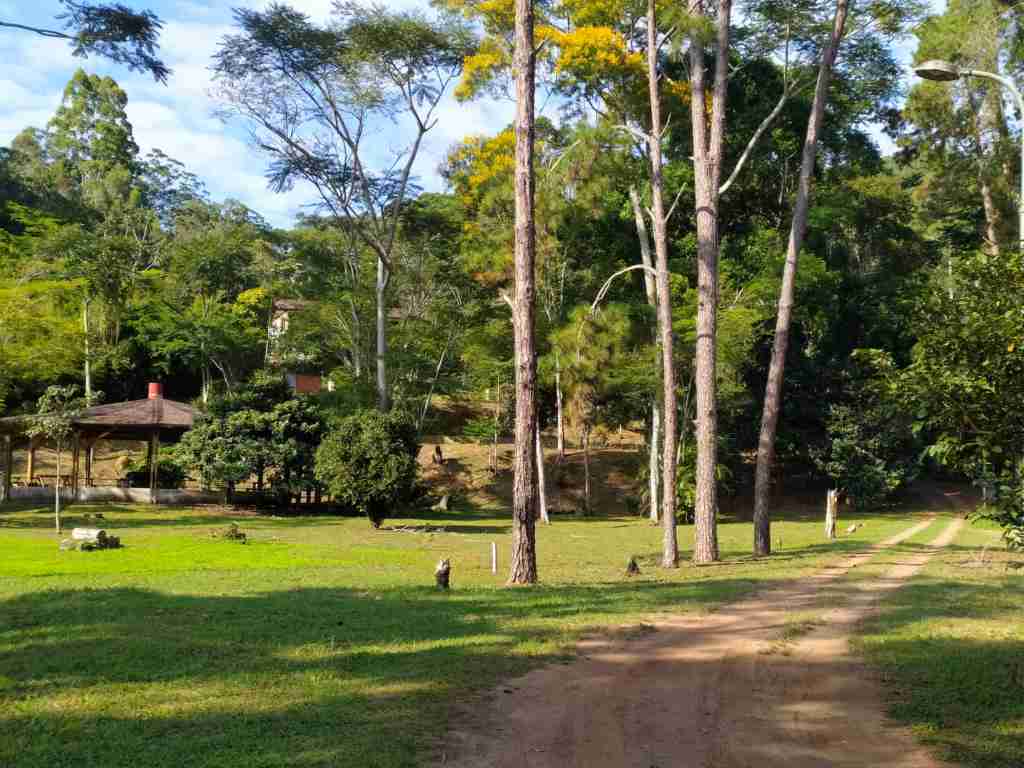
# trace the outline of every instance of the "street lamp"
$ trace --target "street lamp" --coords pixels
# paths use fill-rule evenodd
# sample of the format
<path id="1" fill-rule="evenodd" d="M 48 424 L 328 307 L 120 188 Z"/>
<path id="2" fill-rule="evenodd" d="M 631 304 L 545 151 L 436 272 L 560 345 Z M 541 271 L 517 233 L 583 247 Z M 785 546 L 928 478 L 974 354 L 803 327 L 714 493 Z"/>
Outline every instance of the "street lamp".
<path id="1" fill-rule="evenodd" d="M 1024 117 L 1024 97 L 1011 79 L 997 74 L 979 70 L 961 68 L 954 64 L 940 60 L 929 60 L 916 67 L 914 71 L 920 77 L 925 79 L 943 82 L 949 82 L 965 77 L 977 77 L 996 81 L 1009 90 L 1013 96 L 1020 114 Z M 1022 135 L 1021 150 L 1021 173 L 1020 196 L 1018 200 L 1019 235 L 1019 247 L 1024 252 L 1024 135 Z"/>

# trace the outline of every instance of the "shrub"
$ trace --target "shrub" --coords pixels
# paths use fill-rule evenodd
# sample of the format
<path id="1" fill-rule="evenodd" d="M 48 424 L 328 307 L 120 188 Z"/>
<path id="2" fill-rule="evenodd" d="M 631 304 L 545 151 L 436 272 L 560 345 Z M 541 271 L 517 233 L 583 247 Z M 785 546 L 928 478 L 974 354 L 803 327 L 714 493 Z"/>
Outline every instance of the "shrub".
<path id="1" fill-rule="evenodd" d="M 831 406 L 826 426 L 828 433 L 825 448 L 814 453 L 817 467 L 831 478 L 837 487 L 846 493 L 858 510 L 882 505 L 893 494 L 916 476 L 915 445 L 909 417 L 890 388 L 895 365 L 888 355 L 876 350 L 856 350 L 851 357 L 850 369 L 846 373 L 846 402 Z"/>
<path id="2" fill-rule="evenodd" d="M 157 469 L 157 486 L 164 489 L 176 489 L 184 487 L 187 472 L 173 458 L 161 456 L 158 460 Z M 130 486 L 135 487 L 149 487 L 150 477 L 148 462 L 144 457 L 137 457 L 126 468 L 125 476 Z"/>
<path id="3" fill-rule="evenodd" d="M 495 427 L 495 421 L 493 416 L 483 416 L 467 420 L 463 427 L 462 432 L 463 436 L 479 443 L 484 443 L 492 441 L 494 437 Z M 502 433 L 500 421 L 498 428 L 500 438 Z"/>
<path id="4" fill-rule="evenodd" d="M 410 499 L 415 485 L 419 447 L 414 421 L 407 415 L 399 413 L 383 413 L 373 410 L 364 410 L 339 421 L 335 428 L 325 437 L 316 454 L 316 477 L 337 500 L 366 515 L 377 528 L 393 506 Z"/>
<path id="5" fill-rule="evenodd" d="M 987 499 L 975 514 L 976 518 L 990 520 L 998 524 L 1003 530 L 1003 538 L 1010 550 L 1024 550 L 1024 461 L 1020 461 L 1014 466 L 1003 471 L 996 477 L 987 479 L 994 498 Z"/>

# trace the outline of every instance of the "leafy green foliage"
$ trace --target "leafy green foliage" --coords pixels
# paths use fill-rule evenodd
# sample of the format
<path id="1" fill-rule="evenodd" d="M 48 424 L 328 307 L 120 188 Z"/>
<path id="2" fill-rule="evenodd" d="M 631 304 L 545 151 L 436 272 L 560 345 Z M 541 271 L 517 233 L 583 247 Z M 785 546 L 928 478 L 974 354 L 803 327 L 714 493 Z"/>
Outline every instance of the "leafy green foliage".
<path id="1" fill-rule="evenodd" d="M 174 456 L 177 463 L 198 473 L 205 487 L 218 486 L 228 489 L 255 476 L 258 491 L 268 487 L 279 504 L 286 504 L 294 496 L 320 487 L 314 476 L 314 453 L 326 428 L 326 418 L 323 410 L 313 397 L 306 395 L 293 395 L 282 376 L 271 372 L 258 372 L 243 386 L 211 401 L 207 415 L 186 434 L 175 448 Z"/>
<path id="2" fill-rule="evenodd" d="M 878 507 L 916 475 L 915 453 L 909 417 L 893 393 L 893 380 L 896 373 L 891 356 L 877 350 L 859 350 L 851 357 L 851 367 L 847 374 L 846 399 L 831 407 L 827 422 L 828 437 L 825 448 L 815 456 L 819 467 L 849 497 L 857 509 L 868 509 Z"/>
<path id="3" fill-rule="evenodd" d="M 316 477 L 338 501 L 366 515 L 375 527 L 399 505 L 409 499 L 415 485 L 419 444 L 414 423 L 410 417 L 399 412 L 381 413 L 377 411 L 364 410 L 339 421 L 325 437 L 316 453 Z"/>
<path id="4" fill-rule="evenodd" d="M 1014 466 L 1005 467 L 997 477 L 982 477 L 981 481 L 989 491 L 989 497 L 974 515 L 976 519 L 988 520 L 1002 527 L 1002 536 L 1009 549 L 1024 550 L 1024 460 L 1020 460 Z"/>

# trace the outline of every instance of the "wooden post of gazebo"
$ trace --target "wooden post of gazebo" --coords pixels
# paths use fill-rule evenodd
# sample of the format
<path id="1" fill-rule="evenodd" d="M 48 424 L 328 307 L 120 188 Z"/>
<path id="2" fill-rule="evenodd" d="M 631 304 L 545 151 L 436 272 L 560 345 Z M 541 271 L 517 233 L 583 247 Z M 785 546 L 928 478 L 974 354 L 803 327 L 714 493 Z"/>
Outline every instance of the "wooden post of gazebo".
<path id="1" fill-rule="evenodd" d="M 157 504 L 158 475 L 160 442 L 159 431 L 154 431 L 151 436 L 149 449 L 150 463 L 150 480 L 151 504 Z"/>
<path id="2" fill-rule="evenodd" d="M 7 433 L 4 437 L 3 453 L 4 465 L 2 480 L 0 483 L 0 502 L 5 502 L 9 500 L 11 496 L 13 461 L 13 436 Z"/>
<path id="3" fill-rule="evenodd" d="M 72 495 L 72 501 L 78 501 L 79 487 L 79 476 L 81 449 L 81 443 L 80 434 L 77 430 L 74 435 L 72 462 L 72 475 L 70 484 Z"/>
<path id="4" fill-rule="evenodd" d="M 39 444 L 39 438 L 35 437 L 31 437 L 29 441 L 25 481 L 27 486 L 32 486 L 34 479 L 35 456 L 37 448 Z"/>

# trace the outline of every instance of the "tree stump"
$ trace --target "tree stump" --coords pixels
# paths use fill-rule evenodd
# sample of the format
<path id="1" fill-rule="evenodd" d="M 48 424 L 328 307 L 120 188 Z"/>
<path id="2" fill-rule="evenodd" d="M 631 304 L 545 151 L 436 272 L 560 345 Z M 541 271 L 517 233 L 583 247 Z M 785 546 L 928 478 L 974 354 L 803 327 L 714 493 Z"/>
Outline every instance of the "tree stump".
<path id="1" fill-rule="evenodd" d="M 87 541 L 102 545 L 107 537 L 106 531 L 102 529 L 78 527 L 72 530 L 71 539 L 78 541 Z"/>
<path id="2" fill-rule="evenodd" d="M 439 562 L 435 571 L 435 578 L 437 587 L 445 590 L 449 589 L 450 583 L 450 573 L 451 571 L 450 560 L 442 558 Z"/>
<path id="3" fill-rule="evenodd" d="M 827 492 L 825 526 L 825 534 L 826 538 L 831 540 L 836 538 L 836 524 L 838 511 L 839 491 L 834 489 Z"/>

